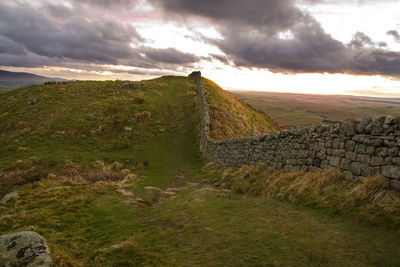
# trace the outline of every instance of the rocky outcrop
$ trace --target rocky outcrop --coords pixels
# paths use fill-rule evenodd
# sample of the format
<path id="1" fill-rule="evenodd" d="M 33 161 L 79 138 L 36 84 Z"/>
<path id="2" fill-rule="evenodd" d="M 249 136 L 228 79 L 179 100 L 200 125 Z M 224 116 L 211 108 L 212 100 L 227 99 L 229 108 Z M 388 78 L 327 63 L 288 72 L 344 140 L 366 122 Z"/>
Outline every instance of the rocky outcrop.
<path id="1" fill-rule="evenodd" d="M 349 120 L 339 123 L 334 126 L 320 125 L 309 127 L 296 127 L 276 133 L 250 137 L 219 140 L 212 139 L 209 134 L 210 122 L 208 111 L 208 104 L 202 84 L 201 73 L 195 72 L 188 76 L 196 80 L 200 104 L 201 118 L 201 138 L 200 147 L 203 154 L 206 159 L 224 167 L 239 167 L 245 165 L 264 165 L 275 169 L 298 170 L 313 170 L 321 168 L 333 167 L 341 169 L 347 179 L 360 179 L 377 174 L 381 174 L 388 179 L 396 188 L 400 189 L 400 117 L 394 118 L 390 116 L 382 117 L 375 120 L 365 116 L 361 121 Z"/>
<path id="2" fill-rule="evenodd" d="M 36 267 L 36 266 L 47 267 L 53 266 L 52 261 L 50 256 L 50 252 L 45 240 L 42 236 L 34 232 L 22 232 L 16 233 L 0 236 L 0 266 L 9 267 L 19 266 Z"/>

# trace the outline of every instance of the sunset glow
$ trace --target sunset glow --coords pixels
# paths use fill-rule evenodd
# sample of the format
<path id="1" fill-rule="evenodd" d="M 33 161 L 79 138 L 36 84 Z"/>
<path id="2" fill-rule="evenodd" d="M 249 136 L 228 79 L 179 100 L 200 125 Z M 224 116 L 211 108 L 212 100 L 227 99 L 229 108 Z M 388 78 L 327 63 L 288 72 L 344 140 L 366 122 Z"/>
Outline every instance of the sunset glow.
<path id="1" fill-rule="evenodd" d="M 88 79 L 105 80 L 114 79 L 139 80 L 165 75 L 186 75 L 194 70 L 201 70 L 204 75 L 227 89 L 322 94 L 348 94 L 384 97 L 400 97 L 400 39 L 398 32 L 400 25 L 396 1 L 366 2 L 303 1 L 275 3 L 269 8 L 306 14 L 297 21 L 268 17 L 268 12 L 261 18 L 238 11 L 207 14 L 188 2 L 182 8 L 182 14 L 173 12 L 173 3 L 156 1 L 125 1 L 128 6 L 110 5 L 104 3 L 94 4 L 89 1 L 57 1 L 51 4 L 45 1 L 24 1 L 26 9 L 13 1 L 5 0 L 2 10 L 10 12 L 28 12 L 36 23 L 55 22 L 54 31 L 62 32 L 69 39 L 77 37 L 83 40 L 94 34 L 104 36 L 92 42 L 99 51 L 79 46 L 79 39 L 70 43 L 76 47 L 59 48 L 58 40 L 52 40 L 53 36 L 46 36 L 46 31 L 40 33 L 51 46 L 51 53 L 41 51 L 40 45 L 41 39 L 30 42 L 21 36 L 9 35 L 4 21 L 0 23 L 0 67 L 5 70 L 29 72 L 46 76 L 73 79 Z M 18 31 L 30 30 L 21 24 Z M 69 36 L 63 27 L 74 34 Z M 311 31 L 314 36 L 307 36 Z M 315 41 L 307 40 L 315 37 Z M 326 43 L 317 44 L 321 40 Z"/>

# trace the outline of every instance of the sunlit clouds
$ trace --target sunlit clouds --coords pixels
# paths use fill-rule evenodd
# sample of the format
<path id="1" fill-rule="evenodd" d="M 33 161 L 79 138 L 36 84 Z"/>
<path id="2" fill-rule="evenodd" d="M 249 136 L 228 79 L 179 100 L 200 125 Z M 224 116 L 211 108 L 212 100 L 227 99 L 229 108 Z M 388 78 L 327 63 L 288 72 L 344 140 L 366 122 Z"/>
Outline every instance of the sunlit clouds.
<path id="1" fill-rule="evenodd" d="M 230 1 L 226 0 L 119 0 L 115 1 L 101 0 L 59 0 L 55 1 L 31 0 L 5 0 L 0 3 L 0 69 L 29 72 L 46 76 L 73 79 L 94 79 L 99 80 L 122 79 L 145 79 L 163 75 L 186 75 L 194 70 L 201 70 L 205 76 L 213 80 L 225 88 L 232 89 L 321 94 L 348 94 L 389 97 L 400 97 L 400 20 L 397 1 L 377 1 L 283 0 L 279 1 L 267 0 Z"/>

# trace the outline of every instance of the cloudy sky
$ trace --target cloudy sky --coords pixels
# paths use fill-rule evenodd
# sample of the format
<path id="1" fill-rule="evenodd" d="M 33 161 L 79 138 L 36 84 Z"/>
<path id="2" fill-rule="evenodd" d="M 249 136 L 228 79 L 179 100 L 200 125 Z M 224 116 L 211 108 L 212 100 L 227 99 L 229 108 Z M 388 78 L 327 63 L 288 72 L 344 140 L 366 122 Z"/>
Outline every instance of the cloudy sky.
<path id="1" fill-rule="evenodd" d="M 0 69 L 30 72 L 43 75 L 77 79 L 144 79 L 167 74 L 185 75 L 194 70 L 201 70 L 204 75 L 228 89 L 238 89 L 329 94 L 347 94 L 400 97 L 400 0 L 174 0 L 0 0 Z"/>

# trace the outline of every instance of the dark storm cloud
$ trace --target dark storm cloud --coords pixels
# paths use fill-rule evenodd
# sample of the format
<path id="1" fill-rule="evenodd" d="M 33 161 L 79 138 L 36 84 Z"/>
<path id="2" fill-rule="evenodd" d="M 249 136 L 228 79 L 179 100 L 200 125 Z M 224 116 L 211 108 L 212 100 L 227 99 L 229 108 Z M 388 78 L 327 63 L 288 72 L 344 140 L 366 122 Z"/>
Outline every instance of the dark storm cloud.
<path id="1" fill-rule="evenodd" d="M 181 52 L 173 48 L 161 49 L 145 47 L 139 50 L 139 51 L 145 54 L 146 56 L 147 57 L 153 61 L 158 62 L 162 62 L 172 64 L 187 64 L 195 62 L 199 60 L 200 59 L 192 54 L 190 54 Z"/>
<path id="2" fill-rule="evenodd" d="M 267 68 L 272 71 L 293 73 L 304 72 L 318 72 L 367 74 L 400 75 L 399 61 L 400 57 L 399 53 L 380 49 L 386 45 L 382 43 L 376 43 L 363 33 L 356 33 L 353 41 L 349 44 L 344 44 L 336 40 L 326 33 L 318 22 L 309 14 L 299 9 L 292 0 L 239 0 L 235 1 L 225 0 L 206 0 L 202 1 L 190 0 L 149 0 L 164 10 L 168 18 L 181 17 L 182 21 L 188 18 L 196 18 L 214 24 L 224 39 L 207 39 L 206 41 L 215 45 L 228 56 L 229 61 L 240 67 L 250 67 Z M 285 39 L 285 33 L 289 37 Z"/>
<path id="3" fill-rule="evenodd" d="M 351 41 L 348 45 L 349 47 L 356 48 L 371 47 L 377 47 L 381 48 L 383 47 L 387 47 L 387 43 L 385 42 L 375 42 L 368 36 L 365 33 L 361 32 L 357 32 L 353 35 L 353 39 Z"/>
<path id="4" fill-rule="evenodd" d="M 0 54 L 22 55 L 23 55 L 27 54 L 26 53 L 22 46 L 19 45 L 15 42 L 9 39 L 2 36 L 0 36 Z"/>
<path id="5" fill-rule="evenodd" d="M 301 4 L 321 4 L 340 5 L 355 5 L 353 4 L 362 5 L 366 5 L 387 3 L 391 3 L 398 2 L 398 0 L 378 0 L 380 1 L 374 0 L 297 0 L 296 2 L 300 3 Z"/>
<path id="6" fill-rule="evenodd" d="M 225 65 L 229 65 L 229 61 L 226 56 L 222 55 L 212 54 L 210 54 L 210 56 L 209 60 L 215 59 L 225 64 Z"/>
<path id="7" fill-rule="evenodd" d="M 58 2 L 52 2 L 39 8 L 31 6 L 27 3 L 22 6 L 5 1 L 0 3 L 0 65 L 5 66 L 28 67 L 55 66 L 66 66 L 74 62 L 102 64 L 126 65 L 144 68 L 167 68 L 175 70 L 180 65 L 187 66 L 198 60 L 194 55 L 183 53 L 175 49 L 154 49 L 143 46 L 144 39 L 138 33 L 134 27 L 127 23 L 123 22 L 116 17 L 104 16 L 94 19 L 90 19 L 90 12 L 86 9 L 77 8 L 75 3 L 70 7 L 62 5 Z M 74 1 L 80 4 L 101 6 L 107 8 L 114 3 L 122 5 L 127 4 L 134 5 L 136 1 L 86 1 Z M 137 45 L 141 50 L 132 48 L 131 44 Z"/>
<path id="8" fill-rule="evenodd" d="M 395 40 L 395 41 L 400 42 L 400 34 L 395 30 L 391 30 L 387 32 L 387 36 L 388 35 L 392 36 Z"/>
<path id="9" fill-rule="evenodd" d="M 303 17 L 304 15 L 301 11 L 293 6 L 291 0 L 282 0 L 278 1 L 274 0 L 251 0 L 247 1 L 239 0 L 235 1 L 227 0 L 205 0 L 201 1 L 193 0 L 150 0 L 148 1 L 171 12 L 170 14 L 179 14 L 179 16 L 199 16 L 204 18 L 208 18 L 220 21 L 224 21 L 229 23 L 233 21 L 258 26 L 263 26 L 268 25 L 269 28 L 286 28 L 296 23 L 298 19 Z"/>
<path id="10" fill-rule="evenodd" d="M 134 56 L 129 42 L 137 42 L 142 39 L 132 26 L 122 24 L 114 18 L 104 18 L 99 20 L 91 21 L 84 18 L 74 17 L 65 21 L 57 21 L 45 16 L 36 10 L 28 8 L 21 8 L 4 5 L 0 7 L 0 34 L 19 44 L 29 51 L 41 56 L 64 58 L 114 64 L 121 58 Z"/>
<path id="11" fill-rule="evenodd" d="M 72 2 L 76 5 L 87 5 L 91 7 L 98 6 L 96 7 L 113 8 L 126 8 L 124 9 L 135 7 L 139 1 L 140 0 L 72 0 Z"/>
<path id="12" fill-rule="evenodd" d="M 367 45 L 373 46 L 374 44 L 374 43 L 370 37 L 365 34 L 361 32 L 357 32 L 353 37 L 353 38 L 349 45 L 350 46 L 357 48 L 361 48 Z"/>
<path id="13" fill-rule="evenodd" d="M 27 53 L 23 55 L 18 54 L 4 53 L 0 53 L 0 66 L 21 67 L 34 68 L 38 67 L 49 66 L 60 66 L 64 64 L 66 63 L 62 61 L 61 60 L 47 57 L 39 56 L 31 53 Z"/>
<path id="14" fill-rule="evenodd" d="M 65 5 L 60 1 L 43 1 L 39 8 L 25 0 L 1 0 L 0 5 L 0 66 L 72 66 L 81 64 L 82 68 L 97 68 L 101 70 L 100 64 L 126 65 L 146 69 L 175 70 L 179 68 L 189 68 L 201 60 L 219 60 L 225 64 L 251 68 L 267 68 L 272 71 L 289 73 L 312 72 L 400 75 L 400 54 L 383 48 L 387 45 L 382 42 L 376 42 L 363 33 L 357 32 L 349 44 L 342 43 L 331 37 L 311 15 L 296 6 L 300 2 L 306 3 L 333 2 L 329 0 L 196 0 L 146 0 L 168 19 L 181 22 L 188 20 L 200 20 L 207 25 L 216 27 L 223 39 L 209 39 L 199 34 L 193 38 L 217 46 L 225 55 L 210 55 L 206 58 L 180 52 L 174 48 L 158 49 L 144 46 L 146 42 L 131 24 L 125 23 L 124 19 L 135 20 L 126 15 L 144 0 L 68 0 L 69 5 Z M 395 30 L 387 33 L 396 39 L 400 36 Z M 354 1 L 361 4 L 372 1 Z"/>

